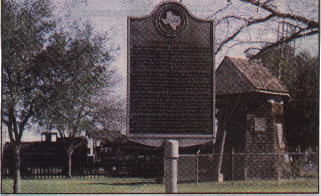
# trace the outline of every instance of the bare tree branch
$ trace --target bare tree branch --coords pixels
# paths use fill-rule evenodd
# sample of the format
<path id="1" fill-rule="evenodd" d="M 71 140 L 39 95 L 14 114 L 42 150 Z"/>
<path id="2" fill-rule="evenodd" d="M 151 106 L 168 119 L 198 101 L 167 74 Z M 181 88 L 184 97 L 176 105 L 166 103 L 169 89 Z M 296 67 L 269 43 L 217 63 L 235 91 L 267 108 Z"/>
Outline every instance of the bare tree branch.
<path id="1" fill-rule="evenodd" d="M 263 5 L 267 5 L 275 0 L 267 0 L 267 1 L 263 3 Z"/>
<path id="2" fill-rule="evenodd" d="M 301 34 L 300 32 L 296 33 L 289 37 L 273 43 L 263 48 L 256 54 L 251 57 L 250 60 L 258 58 L 260 56 L 266 51 L 274 47 L 278 46 L 282 44 L 287 43 L 294 40 L 302 37 L 306 37 L 319 33 L 319 30 L 314 30 L 316 31 L 309 31 L 311 32 Z"/>
<path id="3" fill-rule="evenodd" d="M 12 127 L 11 127 L 14 134 L 15 141 L 19 141 L 18 142 L 20 141 L 18 136 L 19 134 L 18 135 L 18 130 L 17 130 L 18 128 L 15 113 L 14 115 L 14 110 L 13 106 L 10 106 L 9 111 L 9 115 L 10 121 L 12 125 Z"/>
<path id="4" fill-rule="evenodd" d="M 262 23 L 267 21 L 274 17 L 275 16 L 271 14 L 266 17 L 258 19 L 252 21 L 247 23 L 239 28 L 236 32 L 222 42 L 220 44 L 215 52 L 216 55 L 220 50 L 221 50 L 223 46 L 232 40 L 245 28 L 251 26 L 255 24 Z"/>
<path id="5" fill-rule="evenodd" d="M 224 21 L 227 21 L 228 28 L 226 32 L 228 32 L 231 27 L 233 33 L 218 43 L 217 50 L 216 48 L 215 54 L 217 54 L 227 45 L 231 42 L 235 40 L 244 30 L 252 26 L 255 26 L 259 24 L 265 24 L 268 22 L 274 22 L 276 26 L 278 22 L 272 19 L 279 19 L 284 20 L 280 23 L 288 25 L 291 29 L 291 32 L 287 32 L 286 38 L 277 39 L 276 41 L 270 41 L 266 40 L 266 42 L 270 42 L 268 45 L 266 44 L 260 48 L 254 48 L 260 50 L 255 56 L 259 55 L 270 48 L 275 47 L 281 44 L 289 42 L 296 39 L 313 35 L 319 33 L 319 23 L 313 20 L 314 19 L 309 19 L 301 15 L 292 14 L 279 11 L 276 6 L 272 2 L 275 0 L 258 1 L 260 0 L 239 0 L 242 2 L 247 3 L 252 5 L 258 9 L 265 11 L 268 15 L 262 18 L 258 18 L 246 17 L 242 16 L 242 14 L 238 15 L 227 15 L 218 20 L 216 24 L 220 24 Z M 243 25 L 234 28 L 229 25 L 230 21 L 238 21 L 243 23 Z M 241 44 L 241 42 L 230 46 L 232 47 Z M 255 40 L 260 41 L 265 42 L 262 40 Z M 248 48 L 249 50 L 252 48 Z"/>
<path id="6" fill-rule="evenodd" d="M 229 45 L 228 48 L 232 48 L 239 45 L 246 44 L 263 44 L 268 45 L 272 44 L 272 42 L 262 41 L 242 41 L 234 40 L 238 42 L 234 44 L 233 43 L 230 47 Z M 251 47 L 253 49 L 259 49 L 261 48 L 257 48 Z M 249 49 L 249 48 L 244 51 L 246 53 Z"/>
<path id="7" fill-rule="evenodd" d="M 30 106 L 27 114 L 21 123 L 20 122 L 19 129 L 19 134 L 18 138 L 22 139 L 20 138 L 22 138 L 22 134 L 25 126 L 28 121 L 33 114 L 33 100 L 30 104 Z"/>
<path id="8" fill-rule="evenodd" d="M 282 18 L 286 18 L 301 22 L 307 25 L 308 27 L 313 28 L 319 28 L 319 26 L 318 22 L 311 20 L 308 19 L 302 16 L 290 14 L 288 13 L 284 13 L 277 11 L 274 9 L 273 9 L 266 4 L 265 3 L 261 4 L 259 1 L 255 0 L 240 0 L 240 1 L 249 3 L 256 6 L 260 7 L 265 10 L 269 12 L 273 15 Z"/>
<path id="9" fill-rule="evenodd" d="M 216 24 L 220 24 L 222 21 L 226 20 L 229 21 L 227 20 L 232 19 L 241 20 L 245 22 L 249 22 L 250 21 L 245 18 L 233 15 L 228 15 L 226 16 L 225 16 L 219 20 L 218 20 Z"/>
<path id="10" fill-rule="evenodd" d="M 226 6 L 220 9 L 208 17 L 207 18 L 209 19 L 215 16 L 219 13 L 225 10 L 231 5 L 232 5 L 232 3 L 228 3 Z"/>
<path id="11" fill-rule="evenodd" d="M 7 126 L 9 126 L 9 122 L 6 120 L 2 118 L 1 121 Z"/>
<path id="12" fill-rule="evenodd" d="M 8 123 L 9 122 L 8 130 L 10 141 L 12 142 L 16 141 L 14 139 L 12 128 L 12 123 L 10 119 L 9 119 Z"/>

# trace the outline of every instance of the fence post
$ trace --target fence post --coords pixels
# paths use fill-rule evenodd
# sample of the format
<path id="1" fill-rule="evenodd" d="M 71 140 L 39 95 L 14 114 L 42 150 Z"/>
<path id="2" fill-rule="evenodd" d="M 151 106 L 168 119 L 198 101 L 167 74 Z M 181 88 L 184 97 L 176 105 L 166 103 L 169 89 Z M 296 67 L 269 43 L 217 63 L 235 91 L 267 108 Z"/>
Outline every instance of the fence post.
<path id="1" fill-rule="evenodd" d="M 220 146 L 221 150 L 220 148 L 220 153 L 218 161 L 217 170 L 217 178 L 218 182 L 222 182 L 224 181 L 224 177 L 222 173 L 221 174 L 222 168 L 223 159 L 224 153 L 224 149 L 226 137 L 227 132 L 225 130 L 223 133 L 223 138 Z"/>
<path id="2" fill-rule="evenodd" d="M 163 181 L 162 179 L 164 186 L 166 183 L 166 159 L 164 155 L 163 160 Z"/>
<path id="3" fill-rule="evenodd" d="M 278 184 L 279 186 L 279 182 L 281 179 L 281 171 L 282 173 L 281 168 L 281 163 L 282 165 L 281 160 L 281 154 L 280 149 L 277 154 L 277 162 L 276 160 L 277 165 L 275 166 L 277 166 L 278 178 Z"/>
<path id="4" fill-rule="evenodd" d="M 232 188 L 234 184 L 234 148 L 233 146 L 232 153 Z"/>
<path id="5" fill-rule="evenodd" d="M 200 149 L 199 149 L 196 154 L 196 182 L 198 186 L 199 178 L 199 157 Z"/>

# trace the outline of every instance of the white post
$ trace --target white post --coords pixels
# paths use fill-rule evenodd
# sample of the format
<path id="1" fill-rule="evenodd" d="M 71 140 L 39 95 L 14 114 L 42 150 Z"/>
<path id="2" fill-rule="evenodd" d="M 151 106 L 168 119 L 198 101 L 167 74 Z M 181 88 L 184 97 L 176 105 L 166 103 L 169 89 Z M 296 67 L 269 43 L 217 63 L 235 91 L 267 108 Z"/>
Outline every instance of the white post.
<path id="1" fill-rule="evenodd" d="M 166 193 L 177 193 L 177 180 L 178 176 L 177 167 L 177 163 L 179 155 L 178 150 L 179 144 L 177 140 L 166 140 L 164 144 L 165 166 L 164 171 L 165 169 L 165 181 Z"/>

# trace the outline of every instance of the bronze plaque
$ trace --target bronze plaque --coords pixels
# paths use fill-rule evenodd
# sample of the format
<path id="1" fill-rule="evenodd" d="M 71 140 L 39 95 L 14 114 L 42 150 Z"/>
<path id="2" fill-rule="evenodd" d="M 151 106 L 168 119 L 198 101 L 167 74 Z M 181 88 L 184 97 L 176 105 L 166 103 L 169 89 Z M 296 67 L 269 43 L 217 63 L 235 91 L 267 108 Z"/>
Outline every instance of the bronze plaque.
<path id="1" fill-rule="evenodd" d="M 214 125 L 214 116 L 213 112 L 214 102 L 214 74 L 213 39 L 213 21 L 207 21 L 198 19 L 192 16 L 180 3 L 170 2 L 159 6 L 148 16 L 140 18 L 128 18 L 128 25 L 128 117 L 128 125 L 127 129 L 129 136 L 133 136 L 152 135 L 158 137 L 177 137 L 205 135 L 209 136 L 213 135 Z"/>

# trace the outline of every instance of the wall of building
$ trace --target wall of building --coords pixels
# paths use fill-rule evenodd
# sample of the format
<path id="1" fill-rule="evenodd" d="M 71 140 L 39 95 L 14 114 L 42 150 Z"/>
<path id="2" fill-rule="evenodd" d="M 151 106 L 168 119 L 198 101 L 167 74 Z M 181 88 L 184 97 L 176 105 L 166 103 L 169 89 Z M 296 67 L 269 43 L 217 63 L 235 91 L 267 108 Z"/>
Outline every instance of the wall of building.
<path id="1" fill-rule="evenodd" d="M 281 179 L 289 176 L 290 168 L 289 157 L 286 153 L 287 149 L 283 132 L 283 104 L 282 97 L 263 94 L 258 94 L 250 94 L 222 96 L 220 100 L 223 100 L 224 104 L 218 104 L 222 112 L 219 116 L 219 123 L 217 143 L 215 145 L 215 153 L 220 153 L 223 137 L 224 130 L 227 132 L 224 147 L 223 163 L 221 169 L 225 180 L 269 179 Z"/>
<path id="2" fill-rule="evenodd" d="M 246 118 L 247 126 L 246 132 L 245 151 L 248 155 L 244 157 L 244 179 L 280 179 L 287 175 L 286 173 L 290 172 L 288 155 L 284 154 L 286 151 L 285 139 L 283 133 L 283 101 L 272 98 L 269 99 L 263 104 L 252 112 L 247 114 Z"/>

